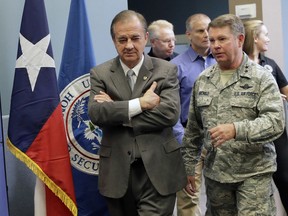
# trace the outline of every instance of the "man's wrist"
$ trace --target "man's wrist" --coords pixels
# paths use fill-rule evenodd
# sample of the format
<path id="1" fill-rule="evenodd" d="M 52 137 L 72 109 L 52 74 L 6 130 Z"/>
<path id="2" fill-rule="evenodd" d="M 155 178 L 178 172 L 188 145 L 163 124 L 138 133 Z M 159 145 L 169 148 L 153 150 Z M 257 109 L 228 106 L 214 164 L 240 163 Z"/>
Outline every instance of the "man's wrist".
<path id="1" fill-rule="evenodd" d="M 142 96 L 141 98 L 140 96 L 139 100 L 142 111 L 147 109 L 147 106 L 145 101 Z"/>

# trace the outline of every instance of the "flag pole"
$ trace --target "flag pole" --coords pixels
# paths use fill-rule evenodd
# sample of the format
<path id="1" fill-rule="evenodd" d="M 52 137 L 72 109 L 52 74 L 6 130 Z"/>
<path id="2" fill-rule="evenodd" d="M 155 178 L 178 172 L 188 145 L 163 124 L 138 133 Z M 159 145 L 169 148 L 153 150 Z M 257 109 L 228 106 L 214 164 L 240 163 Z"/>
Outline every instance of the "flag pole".
<path id="1" fill-rule="evenodd" d="M 0 126 L 1 129 L 0 134 L 0 145 L 2 146 L 0 150 L 0 153 L 2 150 L 2 154 L 0 155 L 0 159 L 2 156 L 3 162 L 4 163 L 0 163 L 0 166 L 2 166 L 0 170 L 1 170 L 0 176 L 1 178 L 0 180 L 1 184 L 0 184 L 2 188 L 0 190 L 1 191 L 0 198 L 1 202 L 0 203 L 1 215 L 5 216 L 9 216 L 9 208 L 8 195 L 7 191 L 8 191 L 7 181 L 6 170 L 5 152 L 3 134 L 3 128 L 2 113 L 1 94 L 0 92 L 0 115 L 1 113 Z M 4 175 L 4 177 L 2 180 L 3 175 L 2 177 L 2 170 Z M 3 188 L 3 192 L 2 190 Z"/>

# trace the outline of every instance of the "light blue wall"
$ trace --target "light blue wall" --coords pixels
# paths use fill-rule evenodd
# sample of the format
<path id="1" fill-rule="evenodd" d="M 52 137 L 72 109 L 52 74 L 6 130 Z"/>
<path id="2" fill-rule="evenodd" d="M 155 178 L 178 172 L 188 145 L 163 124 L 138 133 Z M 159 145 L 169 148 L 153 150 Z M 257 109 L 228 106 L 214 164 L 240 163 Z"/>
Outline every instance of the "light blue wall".
<path id="1" fill-rule="evenodd" d="M 8 116 L 10 107 L 10 100 L 12 88 L 20 27 L 24 3 L 24 0 L 0 0 L 0 88 L 2 99 L 2 106 L 4 130 L 4 135 L 6 140 Z M 127 9 L 127 0 L 86 0 L 86 4 L 93 42 L 97 64 L 101 63 L 117 55 L 110 36 L 110 23 L 115 14 L 124 9 Z M 7 174 L 8 188 L 10 216 L 30 216 L 34 215 L 34 203 L 33 199 L 34 193 L 35 176 L 23 163 L 18 160 L 5 147 L 6 166 Z M 59 68 L 62 54 L 70 5 L 70 0 L 45 0 L 46 10 L 51 37 L 52 45 L 57 73 Z"/>
<path id="2" fill-rule="evenodd" d="M 10 100 L 13 81 L 14 72 L 16 57 L 20 27 L 24 3 L 24 0 L 0 0 L 0 52 L 0 89 L 2 97 L 2 109 L 3 115 L 9 115 Z M 127 0 L 107 0 L 103 1 L 97 0 L 86 0 L 86 4 L 90 25 L 97 65 L 115 56 L 116 54 L 110 35 L 110 24 L 112 19 L 120 10 L 127 9 Z M 52 44 L 57 73 L 59 68 L 62 54 L 70 5 L 70 0 L 46 0 L 45 3 Z"/>
<path id="3" fill-rule="evenodd" d="M 284 38 L 283 42 L 284 50 L 284 66 L 283 71 L 286 76 L 287 79 L 288 77 L 288 56 L 286 52 L 287 50 L 288 52 L 288 1 L 286 0 L 282 0 L 282 20 L 283 38 Z"/>

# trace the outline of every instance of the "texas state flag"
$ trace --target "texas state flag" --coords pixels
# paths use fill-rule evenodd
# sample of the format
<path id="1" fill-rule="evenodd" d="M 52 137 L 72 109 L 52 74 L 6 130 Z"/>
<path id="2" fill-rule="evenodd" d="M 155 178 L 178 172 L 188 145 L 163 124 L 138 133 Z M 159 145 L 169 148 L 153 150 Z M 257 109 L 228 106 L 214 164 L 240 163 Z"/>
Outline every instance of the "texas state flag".
<path id="1" fill-rule="evenodd" d="M 21 25 L 20 32 L 13 88 L 12 92 L 7 144 L 11 152 L 18 158 L 25 163 L 45 185 L 45 215 L 50 216 L 60 216 L 77 215 L 77 210 L 70 160 L 63 119 L 58 92 L 57 81 L 51 43 L 44 2 L 43 0 L 26 0 L 25 2 Z"/>

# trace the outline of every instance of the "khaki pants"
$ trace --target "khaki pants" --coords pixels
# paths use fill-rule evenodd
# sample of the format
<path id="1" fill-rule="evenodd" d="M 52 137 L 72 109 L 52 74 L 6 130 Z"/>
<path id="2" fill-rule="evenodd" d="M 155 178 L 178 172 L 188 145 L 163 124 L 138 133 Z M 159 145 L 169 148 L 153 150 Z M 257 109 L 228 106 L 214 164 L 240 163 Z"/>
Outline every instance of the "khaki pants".
<path id="1" fill-rule="evenodd" d="M 183 189 L 176 194 L 177 198 L 177 216 L 201 216 L 201 210 L 199 202 L 201 193 L 202 172 L 204 163 L 204 160 L 207 153 L 207 151 L 203 149 L 199 160 L 195 168 L 195 176 L 196 192 L 192 197 L 191 195 L 187 193 L 185 189 Z"/>

